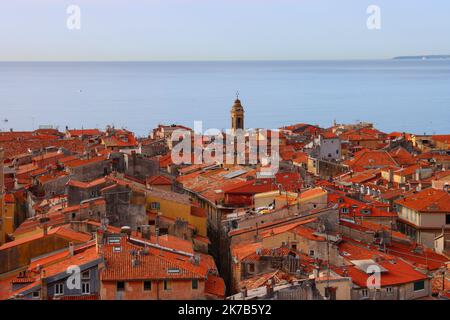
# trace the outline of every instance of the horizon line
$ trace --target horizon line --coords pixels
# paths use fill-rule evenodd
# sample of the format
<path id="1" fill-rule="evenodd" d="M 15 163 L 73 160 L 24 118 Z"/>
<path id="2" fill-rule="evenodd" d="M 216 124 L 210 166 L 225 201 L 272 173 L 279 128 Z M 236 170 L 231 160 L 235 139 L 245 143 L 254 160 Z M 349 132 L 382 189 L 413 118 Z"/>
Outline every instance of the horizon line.
<path id="1" fill-rule="evenodd" d="M 104 60 L 0 60 L 0 63 L 178 63 L 211 62 L 303 62 L 326 61 L 378 61 L 401 60 L 420 60 L 419 57 L 431 57 L 450 56 L 450 54 L 427 54 L 423 55 L 399 55 L 390 57 L 376 58 L 340 58 L 318 59 L 212 59 L 208 60 L 196 59 L 163 60 L 165 59 L 143 60 L 122 60 L 118 59 Z M 426 59 L 429 60 L 449 60 L 445 58 L 440 59 L 436 58 Z M 408 59 L 398 59 L 400 58 L 410 58 Z"/>
<path id="2" fill-rule="evenodd" d="M 113 62 L 130 63 L 155 62 L 197 62 L 285 62 L 318 61 L 373 61 L 388 60 L 392 60 L 397 57 L 390 58 L 356 58 L 334 59 L 222 59 L 200 60 L 0 60 L 0 63 L 67 63 L 80 63 L 78 62 L 87 63 L 109 63 Z"/>

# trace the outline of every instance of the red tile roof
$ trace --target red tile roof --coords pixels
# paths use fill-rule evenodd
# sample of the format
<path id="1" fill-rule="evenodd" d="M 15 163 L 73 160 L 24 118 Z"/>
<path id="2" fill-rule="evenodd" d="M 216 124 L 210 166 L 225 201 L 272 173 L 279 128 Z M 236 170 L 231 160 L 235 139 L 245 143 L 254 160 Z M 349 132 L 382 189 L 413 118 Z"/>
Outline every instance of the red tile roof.
<path id="1" fill-rule="evenodd" d="M 62 171 L 57 171 L 55 172 L 54 172 L 40 176 L 37 179 L 40 183 L 44 183 L 58 179 L 69 175 L 66 172 Z"/>
<path id="2" fill-rule="evenodd" d="M 84 135 L 87 136 L 98 136 L 102 135 L 102 132 L 98 129 L 76 129 L 72 130 L 67 130 L 71 137 L 80 137 Z"/>
<path id="3" fill-rule="evenodd" d="M 394 212 L 389 212 L 376 207 L 369 203 L 362 202 L 349 197 L 344 196 L 344 195 L 333 192 L 328 192 L 328 201 L 333 203 L 337 203 L 339 206 L 339 208 L 348 208 L 349 212 L 345 214 L 341 214 L 341 216 L 356 217 L 360 218 L 363 217 L 367 218 L 374 217 L 397 217 L 397 214 Z M 369 209 L 371 213 L 360 213 L 364 209 Z"/>
<path id="4" fill-rule="evenodd" d="M 338 139 L 338 137 L 335 133 L 327 131 L 328 132 L 324 132 L 320 134 L 324 139 Z"/>
<path id="5" fill-rule="evenodd" d="M 35 155 L 32 159 L 33 162 L 37 162 L 54 158 L 63 158 L 64 156 L 64 154 L 60 152 L 56 151 L 54 152 L 50 152 L 46 153 L 36 156 Z"/>
<path id="6" fill-rule="evenodd" d="M 236 258 L 238 261 L 242 261 L 245 258 L 254 253 L 256 253 L 256 250 L 262 248 L 262 243 L 258 242 L 252 242 L 248 243 L 243 243 L 235 244 L 231 246 L 231 250 L 232 256 Z"/>
<path id="7" fill-rule="evenodd" d="M 450 195 L 448 192 L 431 188 L 429 188 L 419 192 L 398 200 L 394 203 L 422 213 L 450 213 Z"/>
<path id="8" fill-rule="evenodd" d="M 82 159 L 71 161 L 67 163 L 66 162 L 66 167 L 73 168 L 84 166 L 99 162 L 107 160 L 106 157 L 102 156 L 97 156 L 99 157 L 95 157 L 88 159 Z"/>
<path id="9" fill-rule="evenodd" d="M 76 153 L 82 153 L 88 148 L 83 141 L 79 140 L 64 140 L 56 138 L 56 137 L 50 140 L 48 139 L 45 140 L 35 139 L 38 138 L 33 136 L 29 139 L 22 140 L 4 141 L 0 141 L 0 147 L 3 147 L 5 151 L 5 158 L 12 158 L 26 154 L 29 154 L 29 150 L 41 150 L 48 147 L 63 148 Z"/>
<path id="10" fill-rule="evenodd" d="M 208 275 L 208 277 L 205 283 L 205 293 L 207 293 L 216 296 L 220 298 L 225 298 L 225 285 L 224 280 L 220 277 L 210 274 L 212 275 Z"/>
<path id="11" fill-rule="evenodd" d="M 146 254 L 142 253 L 143 247 L 132 244 L 124 237 L 120 239 L 120 244 L 108 244 L 104 246 L 102 251 L 106 261 L 106 268 L 101 274 L 101 281 L 108 281 L 133 280 L 145 280 L 182 279 L 206 279 L 205 268 L 196 265 L 188 260 L 180 259 L 179 261 L 176 257 L 177 255 L 153 249 Z M 137 254 L 138 263 L 134 266 L 132 264 L 133 255 L 131 253 L 133 249 Z M 113 249 L 120 247 L 120 250 Z"/>
<path id="12" fill-rule="evenodd" d="M 297 227 L 301 225 L 310 223 L 315 221 L 316 219 L 314 218 L 312 219 L 305 220 L 301 221 L 298 221 L 284 225 L 272 228 L 268 230 L 265 230 L 261 232 L 261 236 L 264 238 L 280 234 L 282 234 L 289 231 L 294 231 Z"/>
<path id="13" fill-rule="evenodd" d="M 155 175 L 157 176 L 148 177 L 146 181 L 147 184 L 150 185 L 172 185 L 172 180 L 165 176 L 161 175 Z"/>
<path id="14" fill-rule="evenodd" d="M 343 163 L 349 166 L 352 170 L 356 172 L 363 171 L 367 169 L 376 168 L 382 168 L 388 166 L 399 166 L 396 162 L 388 152 L 381 150 L 363 150 L 357 153 L 356 153 L 354 158 Z"/>
<path id="15" fill-rule="evenodd" d="M 409 262 L 417 267 L 425 267 L 429 270 L 436 270 L 444 266 L 449 260 L 448 258 L 442 255 L 437 253 L 433 250 L 425 247 L 421 247 L 422 250 L 417 250 L 418 245 L 414 243 L 410 244 L 401 243 L 396 241 L 392 241 L 386 248 L 386 253 L 399 257 Z"/>
<path id="16" fill-rule="evenodd" d="M 71 229 L 63 226 L 59 227 L 53 228 L 49 231 L 47 236 L 56 235 L 71 241 L 83 242 L 87 242 L 91 239 L 91 235 L 89 234 L 78 232 Z M 0 247 L 0 251 L 3 250 L 9 249 L 16 246 L 29 242 L 36 241 L 46 236 L 42 233 L 35 234 L 18 239 L 4 244 Z"/>
<path id="17" fill-rule="evenodd" d="M 433 135 L 432 138 L 434 141 L 438 141 L 443 143 L 450 144 L 450 135 Z"/>
<path id="18" fill-rule="evenodd" d="M 44 215 L 37 215 L 24 221 L 14 232 L 14 235 L 17 235 L 25 233 L 34 230 L 41 225 L 39 218 L 44 217 L 50 219 L 46 222 L 49 227 L 51 226 L 60 225 L 61 225 L 65 223 L 65 219 L 64 215 L 60 212 L 56 212 L 48 213 Z"/>
<path id="19" fill-rule="evenodd" d="M 389 152 L 390 154 L 397 163 L 402 166 L 408 165 L 412 165 L 417 163 L 417 159 L 412 156 L 407 150 L 401 147 L 399 147 Z"/>
<path id="20" fill-rule="evenodd" d="M 86 189 L 94 187 L 107 183 L 107 181 L 108 181 L 106 177 L 102 177 L 88 182 L 84 182 L 76 180 L 71 179 L 67 184 L 69 186 L 78 187 L 76 188 Z"/>
<path id="21" fill-rule="evenodd" d="M 377 257 L 375 263 L 386 270 L 386 272 L 382 272 L 380 279 L 382 287 L 410 283 L 428 279 L 428 276 L 420 272 L 415 270 L 413 266 L 402 260 L 374 249 L 369 249 L 365 246 L 355 243 L 350 242 L 348 238 L 344 241 L 339 244 L 339 250 L 344 258 L 350 262 L 360 260 L 373 260 L 375 255 Z M 359 286 L 364 288 L 367 287 L 367 280 L 370 275 L 359 269 L 354 265 L 334 269 L 338 274 L 352 277 L 352 282 Z M 347 269 L 347 274 L 343 271 Z"/>

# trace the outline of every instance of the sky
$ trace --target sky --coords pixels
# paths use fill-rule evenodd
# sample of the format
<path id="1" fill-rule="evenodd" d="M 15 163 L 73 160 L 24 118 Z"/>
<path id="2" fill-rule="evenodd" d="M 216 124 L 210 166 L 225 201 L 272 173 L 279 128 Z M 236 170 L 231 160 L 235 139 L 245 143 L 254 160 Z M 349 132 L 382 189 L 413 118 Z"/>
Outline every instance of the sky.
<path id="1" fill-rule="evenodd" d="M 0 4 L 0 61 L 148 61 L 197 60 L 293 60 L 380 59 L 403 55 L 450 54 L 450 18 L 450 1 L 446 0 L 219 0 L 19 0 L 11 1 L 3 0 Z M 80 30 L 67 29 L 67 9 L 71 4 L 80 7 Z M 369 17 L 367 9 L 371 4 L 380 7 L 380 29 L 368 30 L 366 22 Z"/>

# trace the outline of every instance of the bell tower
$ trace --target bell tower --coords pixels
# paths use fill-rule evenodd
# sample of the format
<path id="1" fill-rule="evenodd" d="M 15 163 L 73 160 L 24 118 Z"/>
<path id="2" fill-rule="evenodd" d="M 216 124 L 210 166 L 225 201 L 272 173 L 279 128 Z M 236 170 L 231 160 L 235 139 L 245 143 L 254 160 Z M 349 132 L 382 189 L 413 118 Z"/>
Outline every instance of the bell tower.
<path id="1" fill-rule="evenodd" d="M 231 127 L 234 132 L 239 129 L 244 129 L 244 109 L 239 98 L 239 93 L 236 94 L 236 99 L 231 109 Z"/>

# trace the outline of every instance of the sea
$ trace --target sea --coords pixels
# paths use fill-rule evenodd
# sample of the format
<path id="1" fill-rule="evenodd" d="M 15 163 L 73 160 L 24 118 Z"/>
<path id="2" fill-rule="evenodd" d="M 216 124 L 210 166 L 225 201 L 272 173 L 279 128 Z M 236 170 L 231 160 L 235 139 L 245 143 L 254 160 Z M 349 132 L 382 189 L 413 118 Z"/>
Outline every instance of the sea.
<path id="1" fill-rule="evenodd" d="M 334 123 L 372 122 L 378 129 L 387 132 L 397 131 L 421 134 L 437 134 L 450 133 L 450 60 L 393 60 L 323 61 L 162 62 L 0 62 L 0 130 L 29 130 L 50 126 L 63 130 L 67 128 L 104 128 L 108 125 L 131 130 L 140 136 L 145 136 L 158 124 L 182 124 L 193 128 L 195 121 L 202 121 L 203 130 L 212 128 L 225 129 L 230 128 L 230 109 L 238 93 L 245 110 L 245 127 L 250 128 L 274 128 L 296 123 L 308 123 L 328 127 Z"/>

